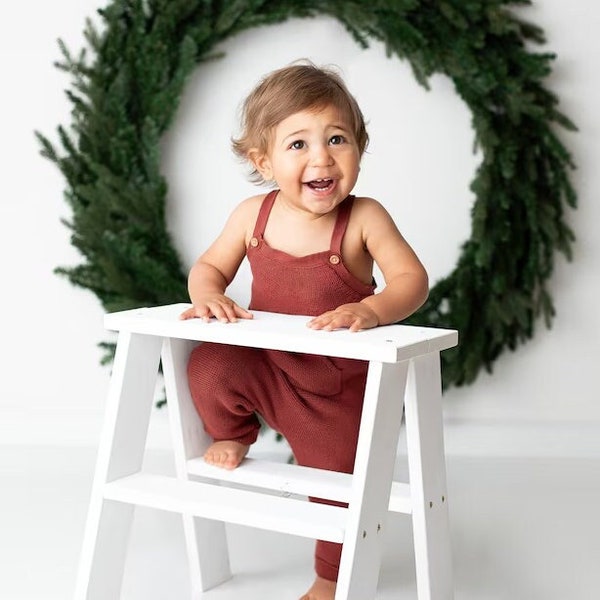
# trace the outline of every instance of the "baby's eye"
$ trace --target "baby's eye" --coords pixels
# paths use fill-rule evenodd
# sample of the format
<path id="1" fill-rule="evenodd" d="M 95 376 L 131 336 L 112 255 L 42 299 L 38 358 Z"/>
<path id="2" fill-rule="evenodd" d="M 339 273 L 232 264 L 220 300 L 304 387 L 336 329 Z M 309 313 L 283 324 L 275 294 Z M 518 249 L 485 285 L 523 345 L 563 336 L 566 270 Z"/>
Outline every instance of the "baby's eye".
<path id="1" fill-rule="evenodd" d="M 329 143 L 332 145 L 337 145 L 342 144 L 346 141 L 345 140 L 344 136 L 340 135 L 335 135 L 330 138 Z"/>
<path id="2" fill-rule="evenodd" d="M 304 148 L 306 146 L 305 145 L 304 141 L 300 140 L 297 140 L 293 142 L 292 143 L 290 146 L 291 149 L 299 150 Z"/>

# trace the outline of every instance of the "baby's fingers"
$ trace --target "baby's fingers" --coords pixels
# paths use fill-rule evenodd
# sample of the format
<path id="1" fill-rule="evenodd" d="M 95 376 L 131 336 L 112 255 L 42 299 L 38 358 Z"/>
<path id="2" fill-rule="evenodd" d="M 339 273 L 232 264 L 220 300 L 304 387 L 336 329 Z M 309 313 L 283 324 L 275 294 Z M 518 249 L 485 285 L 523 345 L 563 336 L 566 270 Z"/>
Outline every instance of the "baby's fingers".
<path id="1" fill-rule="evenodd" d="M 211 313 L 209 309 L 205 307 L 200 308 L 198 307 L 192 306 L 181 313 L 179 318 L 182 320 L 187 320 L 191 319 L 200 318 L 205 321 L 208 321 L 211 315 Z"/>
<path id="2" fill-rule="evenodd" d="M 310 320 L 307 324 L 308 327 L 314 329 L 322 329 L 326 327 L 330 321 L 330 313 L 326 313 Z"/>
<path id="3" fill-rule="evenodd" d="M 208 303 L 208 305 L 212 314 L 217 320 L 224 323 L 235 322 L 237 321 L 237 318 L 235 308 L 233 304 L 224 303 L 220 302 Z"/>
<path id="4" fill-rule="evenodd" d="M 190 319 L 195 318 L 195 311 L 194 307 L 190 307 L 181 313 L 179 317 L 182 320 L 186 320 Z"/>
<path id="5" fill-rule="evenodd" d="M 242 308 L 232 301 L 225 301 L 219 299 L 207 301 L 201 305 L 194 306 L 187 309 L 180 314 L 180 319 L 184 320 L 196 318 L 202 319 L 203 321 L 208 322 L 212 316 L 223 323 L 236 322 L 239 318 L 248 319 L 252 319 L 253 315 L 248 311 Z"/>
<path id="6" fill-rule="evenodd" d="M 232 301 L 228 302 L 217 302 L 209 304 L 212 313 L 220 322 L 229 323 L 237 322 L 238 318 L 247 319 L 252 319 L 253 317 L 252 313 L 244 309 Z"/>
<path id="7" fill-rule="evenodd" d="M 308 324 L 311 329 L 331 331 L 340 328 L 349 328 L 353 325 L 356 318 L 352 315 L 341 313 L 337 313 L 332 311 L 319 316 L 311 320 Z"/>
<path id="8" fill-rule="evenodd" d="M 187 320 L 191 319 L 200 318 L 207 320 L 211 314 L 205 309 L 200 309 L 196 307 L 192 306 L 181 313 L 179 318 L 182 320 Z"/>
<path id="9" fill-rule="evenodd" d="M 237 317 L 244 319 L 250 319 L 254 318 L 252 313 L 236 304 L 234 306 L 235 313 Z"/>

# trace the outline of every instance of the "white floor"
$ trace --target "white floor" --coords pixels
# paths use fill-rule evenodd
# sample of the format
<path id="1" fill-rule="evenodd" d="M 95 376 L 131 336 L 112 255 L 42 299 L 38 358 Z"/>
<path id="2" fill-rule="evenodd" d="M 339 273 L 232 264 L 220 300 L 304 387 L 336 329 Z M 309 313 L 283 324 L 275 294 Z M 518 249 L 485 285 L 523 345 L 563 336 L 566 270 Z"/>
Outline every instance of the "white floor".
<path id="1" fill-rule="evenodd" d="M 456 600 L 598 600 L 600 596 L 600 461 L 571 459 L 534 459 L 530 460 L 448 457 L 448 481 L 453 544 Z M 94 448 L 27 446 L 0 446 L 0 600 L 68 600 L 72 595 L 95 459 Z M 312 541 L 234 526 L 228 528 L 235 577 L 229 582 L 205 595 L 206 600 L 295 600 L 311 581 Z M 149 510 L 137 510 L 121 599 L 132 600 L 188 600 L 182 529 L 177 516 Z M 391 522 L 377 600 L 416 600 L 410 523 L 405 516 L 395 515 Z M 147 455 L 147 466 L 163 472 L 171 470 L 171 456 L 168 450 L 156 450 Z"/>

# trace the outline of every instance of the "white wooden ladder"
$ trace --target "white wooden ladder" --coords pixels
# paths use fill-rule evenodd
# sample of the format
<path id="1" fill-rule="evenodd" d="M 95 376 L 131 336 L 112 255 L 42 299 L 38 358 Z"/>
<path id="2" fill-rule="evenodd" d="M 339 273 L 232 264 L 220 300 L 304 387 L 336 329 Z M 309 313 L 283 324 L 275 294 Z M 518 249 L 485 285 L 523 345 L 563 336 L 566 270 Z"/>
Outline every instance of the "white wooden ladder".
<path id="1" fill-rule="evenodd" d="M 440 352 L 457 344 L 456 331 L 398 325 L 387 326 L 357 333 L 313 331 L 305 326 L 308 318 L 255 311 L 253 319 L 231 324 L 179 320 L 178 316 L 188 305 L 170 305 L 108 314 L 105 318 L 106 327 L 119 333 L 75 593 L 76 600 L 118 600 L 134 506 L 146 506 L 182 514 L 188 556 L 193 600 L 202 599 L 202 593 L 231 577 L 224 523 L 230 522 L 307 537 L 344 543 L 335 600 L 369 600 L 375 598 L 388 511 L 412 515 L 418 600 L 451 600 L 453 596 L 441 401 Z M 370 361 L 354 473 L 350 475 L 293 465 L 246 459 L 238 469 L 227 471 L 206 465 L 201 457 L 210 443 L 190 397 L 186 374 L 187 359 L 194 345 L 204 341 L 359 359 Z M 156 382 L 161 359 L 177 470 L 174 478 L 141 471 Z M 393 482 L 394 463 L 404 405 L 410 483 Z M 349 503 L 347 508 L 307 502 L 307 495 Z"/>

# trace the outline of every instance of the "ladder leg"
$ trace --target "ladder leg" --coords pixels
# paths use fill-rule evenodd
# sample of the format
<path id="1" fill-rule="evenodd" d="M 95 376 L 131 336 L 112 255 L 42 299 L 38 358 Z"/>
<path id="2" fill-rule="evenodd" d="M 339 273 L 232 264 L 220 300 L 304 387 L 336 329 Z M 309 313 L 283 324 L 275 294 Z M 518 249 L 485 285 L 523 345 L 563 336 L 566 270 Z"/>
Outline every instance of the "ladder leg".
<path id="1" fill-rule="evenodd" d="M 412 513 L 417 588 L 419 600 L 453 600 L 451 553 L 443 430 L 443 422 L 441 392 L 441 378 L 439 353 L 432 353 L 411 360 L 405 402 L 408 463 L 413 512 Z"/>
<path id="2" fill-rule="evenodd" d="M 121 332 L 118 341 L 105 413 L 104 426 L 99 445 L 97 461 L 76 586 L 75 600 L 103 600 L 120 597 L 120 590 L 128 541 L 133 515 L 133 506 L 104 500 L 103 491 L 105 483 L 137 472 L 141 469 L 160 356 L 161 338 Z"/>
<path id="3" fill-rule="evenodd" d="M 381 560 L 384 533 L 387 522 L 388 507 L 398 440 L 402 417 L 403 404 L 402 400 L 407 376 L 407 363 L 384 364 L 372 361 L 369 368 L 354 470 L 351 497 L 348 509 L 348 519 L 341 560 L 335 600 L 370 600 L 375 598 Z"/>
<path id="4" fill-rule="evenodd" d="M 187 364 L 190 352 L 197 342 L 171 338 L 166 338 L 164 342 L 162 356 L 163 371 L 164 375 L 177 477 L 183 480 L 189 480 L 187 461 L 202 455 L 212 440 L 205 432 L 200 418 L 193 404 L 187 381 Z M 223 522 L 198 518 L 187 514 L 182 514 L 190 574 L 192 598 L 200 598 L 201 593 L 229 579 L 231 575 L 225 526 Z"/>

